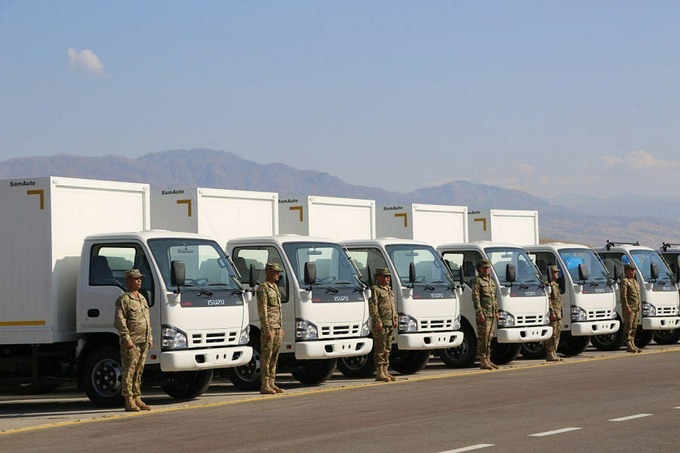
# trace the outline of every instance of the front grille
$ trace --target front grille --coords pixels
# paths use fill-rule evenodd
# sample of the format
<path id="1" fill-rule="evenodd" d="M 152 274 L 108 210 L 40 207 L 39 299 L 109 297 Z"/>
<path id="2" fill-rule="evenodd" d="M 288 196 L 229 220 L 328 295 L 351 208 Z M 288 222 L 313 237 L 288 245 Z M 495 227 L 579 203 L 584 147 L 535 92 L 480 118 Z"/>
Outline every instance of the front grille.
<path id="1" fill-rule="evenodd" d="M 430 319 L 420 320 L 420 331 L 437 330 L 451 330 L 453 325 L 453 319 Z"/>
<path id="2" fill-rule="evenodd" d="M 322 325 L 320 335 L 323 338 L 350 337 L 358 336 L 360 332 L 360 324 L 350 324 L 348 325 Z"/>
<path id="3" fill-rule="evenodd" d="M 675 316 L 677 313 L 677 307 L 657 307 L 657 316 Z"/>
<path id="4" fill-rule="evenodd" d="M 613 311 L 612 309 L 600 309 L 596 310 L 590 310 L 587 312 L 588 320 L 601 320 L 608 319 L 606 320 L 612 319 Z"/>
<path id="5" fill-rule="evenodd" d="M 190 347 L 201 346 L 213 346 L 224 345 L 237 344 L 238 340 L 238 331 L 222 331 L 220 332 L 200 332 L 191 334 L 191 343 Z"/>
<path id="6" fill-rule="evenodd" d="M 545 315 L 518 315 L 515 319 L 515 326 L 526 326 L 543 325 L 545 320 Z"/>

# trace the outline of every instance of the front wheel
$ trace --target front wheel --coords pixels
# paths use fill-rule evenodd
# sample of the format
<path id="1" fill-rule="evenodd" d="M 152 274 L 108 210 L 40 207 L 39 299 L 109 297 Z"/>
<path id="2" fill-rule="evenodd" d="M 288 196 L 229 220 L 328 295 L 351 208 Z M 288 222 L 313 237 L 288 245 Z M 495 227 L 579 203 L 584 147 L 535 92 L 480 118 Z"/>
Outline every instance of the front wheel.
<path id="1" fill-rule="evenodd" d="M 499 365 L 503 365 L 507 364 L 511 362 L 517 358 L 520 352 L 521 348 L 521 344 L 507 343 L 498 343 L 495 339 L 492 341 L 490 358 L 492 362 Z"/>
<path id="2" fill-rule="evenodd" d="M 122 369 L 121 365 L 120 352 L 118 347 L 108 346 L 94 350 L 83 364 L 83 384 L 85 392 L 89 399 L 96 405 L 100 407 L 113 407 L 122 405 L 123 399 L 121 394 L 122 378 Z"/>
<path id="3" fill-rule="evenodd" d="M 399 350 L 395 345 L 390 354 L 390 367 L 397 372 L 403 374 L 413 374 L 422 370 L 427 364 L 429 360 L 430 352 L 429 350 Z"/>
<path id="4" fill-rule="evenodd" d="M 465 324 L 462 329 L 464 336 L 463 342 L 458 347 L 439 350 L 438 354 L 443 363 L 447 366 L 453 368 L 463 368 L 472 367 L 474 364 L 476 359 L 477 345 L 477 338 L 473 329 L 469 325 Z"/>
<path id="5" fill-rule="evenodd" d="M 544 342 L 530 342 L 526 343 L 521 343 L 521 355 L 525 358 L 530 360 L 545 359 L 547 354 L 546 346 Z"/>
<path id="6" fill-rule="evenodd" d="M 582 336 L 562 335 L 560 342 L 558 346 L 558 352 L 559 352 L 567 356 L 575 356 L 580 354 L 584 352 L 590 342 L 590 336 Z"/>
<path id="7" fill-rule="evenodd" d="M 657 344 L 662 345 L 669 345 L 678 343 L 680 340 L 680 329 L 675 329 L 673 330 L 662 330 L 656 331 L 654 336 L 654 340 Z"/>
<path id="8" fill-rule="evenodd" d="M 261 374 L 260 337 L 256 335 L 251 335 L 249 343 L 253 351 L 251 360 L 247 364 L 240 366 L 227 369 L 227 373 L 232 383 L 238 388 L 245 391 L 252 391 L 260 389 L 261 383 Z"/>
<path id="9" fill-rule="evenodd" d="M 635 346 L 641 349 L 649 345 L 654 337 L 657 331 L 651 330 L 644 330 L 638 326 L 634 340 Z"/>
<path id="10" fill-rule="evenodd" d="M 372 350 L 369 354 L 358 356 L 339 358 L 337 364 L 337 369 L 345 376 L 351 378 L 366 378 L 371 376 L 375 371 L 375 364 L 373 351 Z"/>
<path id="11" fill-rule="evenodd" d="M 313 385 L 321 384 L 329 379 L 332 375 L 336 368 L 337 360 L 335 359 L 316 359 L 314 360 L 301 360 L 291 365 L 291 374 L 300 382 L 304 384 Z"/>
<path id="12" fill-rule="evenodd" d="M 164 392 L 173 398 L 178 399 L 193 399 L 203 394 L 208 388 L 212 380 L 213 369 L 187 372 L 181 372 L 173 373 L 172 382 L 160 386 Z"/>
<path id="13" fill-rule="evenodd" d="M 620 349 L 624 342 L 623 331 L 623 325 L 618 331 L 613 333 L 601 335 L 595 335 L 591 337 L 591 344 L 597 349 L 601 351 L 612 351 Z"/>

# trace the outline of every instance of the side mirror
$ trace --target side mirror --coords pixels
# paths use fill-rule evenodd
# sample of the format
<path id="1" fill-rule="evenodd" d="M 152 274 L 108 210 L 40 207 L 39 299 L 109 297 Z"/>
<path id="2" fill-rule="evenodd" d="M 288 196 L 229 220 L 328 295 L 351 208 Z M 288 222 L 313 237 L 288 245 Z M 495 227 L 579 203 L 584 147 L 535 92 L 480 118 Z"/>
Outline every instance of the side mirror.
<path id="1" fill-rule="evenodd" d="M 315 284 L 317 279 L 316 274 L 316 264 L 312 262 L 306 262 L 304 269 L 304 283 L 310 286 Z"/>
<path id="2" fill-rule="evenodd" d="M 179 287 L 185 285 L 185 277 L 186 273 L 185 266 L 185 261 L 176 260 L 171 262 L 171 285 Z"/>
<path id="3" fill-rule="evenodd" d="M 547 282 L 548 284 L 552 283 L 554 279 L 552 271 L 551 273 L 549 267 L 546 274 L 547 276 Z"/>
<path id="4" fill-rule="evenodd" d="M 255 268 L 253 264 L 251 264 L 249 268 L 249 288 L 253 288 L 259 284 L 256 279 L 256 273 Z"/>
<path id="5" fill-rule="evenodd" d="M 375 283 L 374 278 L 373 271 L 370 265 L 368 265 L 367 268 L 367 282 L 369 287 L 372 287 Z"/>
<path id="6" fill-rule="evenodd" d="M 654 280 L 658 279 L 659 273 L 658 264 L 654 263 L 651 263 L 650 266 L 650 271 L 651 279 Z"/>
<path id="7" fill-rule="evenodd" d="M 415 265 L 412 261 L 410 264 L 409 262 L 409 282 L 410 284 L 414 284 L 416 282 L 416 278 L 417 278 Z"/>
<path id="8" fill-rule="evenodd" d="M 506 276 L 505 280 L 510 283 L 514 283 L 516 280 L 516 269 L 514 265 L 512 264 L 507 264 L 506 267 Z"/>
<path id="9" fill-rule="evenodd" d="M 579 280 L 583 281 L 587 280 L 589 276 L 587 268 L 585 264 L 579 264 L 578 266 L 578 270 Z"/>

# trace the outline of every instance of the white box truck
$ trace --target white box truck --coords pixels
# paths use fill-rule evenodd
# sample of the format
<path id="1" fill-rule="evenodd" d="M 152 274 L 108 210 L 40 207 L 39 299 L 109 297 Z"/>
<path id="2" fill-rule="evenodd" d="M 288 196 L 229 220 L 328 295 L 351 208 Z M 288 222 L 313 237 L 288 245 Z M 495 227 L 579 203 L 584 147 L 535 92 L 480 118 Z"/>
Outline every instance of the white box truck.
<path id="1" fill-rule="evenodd" d="M 659 251 L 666 262 L 677 285 L 680 281 L 680 243 L 663 242 L 661 248 L 660 246 Z M 655 333 L 654 340 L 657 344 L 665 345 L 678 343 L 680 340 L 680 329 L 675 329 L 673 330 L 660 330 Z"/>
<path id="2" fill-rule="evenodd" d="M 378 226 L 377 231 L 378 237 L 392 237 L 424 241 L 435 247 L 445 242 L 468 242 L 467 206 L 453 206 L 412 203 L 408 204 L 380 206 L 377 211 L 377 218 Z"/>
<path id="3" fill-rule="evenodd" d="M 648 247 L 642 246 L 638 242 L 632 243 L 607 241 L 607 246 L 595 249 L 610 273 L 617 280 L 624 277 L 623 266 L 627 264 L 633 264 L 637 269 L 636 278 L 640 286 L 641 308 L 639 315 L 639 323 L 635 338 L 635 345 L 639 348 L 645 348 L 659 331 L 672 331 L 680 328 L 680 299 L 677 285 L 668 266 L 658 251 Z M 591 344 L 599 350 L 617 350 L 624 344 L 623 329 L 619 329 L 616 333 L 605 335 L 596 335 L 591 338 Z M 618 319 L 623 320 L 621 307 L 620 292 L 616 290 Z"/>
<path id="4" fill-rule="evenodd" d="M 125 292 L 124 271 L 130 268 L 139 268 L 143 274 L 142 291 L 149 302 L 154 344 L 148 355 L 144 379 L 146 383 L 158 383 L 171 397 L 190 398 L 200 395 L 211 382 L 213 368 L 242 365 L 250 360 L 253 351 L 248 346 L 248 313 L 241 288 L 231 277 L 237 275 L 217 243 L 205 237 L 183 233 L 144 231 L 150 226 L 149 185 L 53 177 L 0 181 L 0 202 L 3 207 L 0 226 L 6 257 L 0 277 L 0 351 L 1 383 L 25 386 L 30 390 L 54 388 L 59 382 L 75 378 L 94 404 L 105 406 L 123 404 L 120 393 L 121 375 L 118 333 L 113 327 L 115 300 Z"/>
<path id="5" fill-rule="evenodd" d="M 468 215 L 469 241 L 487 241 L 508 243 L 526 245 L 534 245 L 539 243 L 538 211 L 516 210 L 489 209 L 487 210 L 471 210 Z"/>
<path id="6" fill-rule="evenodd" d="M 537 268 L 523 249 L 517 245 L 484 241 L 461 244 L 442 244 L 437 248 L 451 269 L 461 273 L 465 286 L 461 300 L 461 323 L 464 334 L 463 343 L 458 347 L 440 351 L 440 359 L 450 367 L 468 367 L 473 365 L 476 359 L 477 335 L 476 317 L 472 297 L 471 285 L 475 276 L 478 263 L 483 259 L 491 260 L 492 266 L 492 275 L 497 287 L 497 298 L 499 309 L 499 318 L 492 343 L 491 358 L 494 363 L 507 364 L 518 356 L 522 343 L 544 341 L 552 335 L 548 314 L 549 304 L 545 285 L 540 278 Z"/>
<path id="7" fill-rule="evenodd" d="M 279 208 L 280 230 L 281 234 L 298 234 L 308 236 L 326 237 L 339 241 L 351 239 L 374 238 L 376 233 L 375 202 L 371 200 L 314 196 L 294 197 L 282 196 L 279 199 Z"/>
<path id="8" fill-rule="evenodd" d="M 279 284 L 284 302 L 283 306 L 284 336 L 279 358 L 280 371 L 289 370 L 301 383 L 318 384 L 328 379 L 335 369 L 337 357 L 366 354 L 372 347 L 367 328 L 368 319 L 367 294 L 344 250 L 333 240 L 294 235 L 277 235 L 279 227 L 279 196 L 273 193 L 209 189 L 188 189 L 176 188 L 155 192 L 151 199 L 159 204 L 152 206 L 152 225 L 158 228 L 170 228 L 208 235 L 217 239 L 227 249 L 240 274 L 243 287 L 255 286 L 264 281 L 264 267 L 267 262 L 278 262 L 284 269 Z M 250 305 L 250 344 L 254 350 L 252 358 L 247 364 L 227 370 L 230 378 L 235 385 L 244 390 L 256 390 L 260 388 L 260 327 L 257 305 L 254 300 Z M 304 275 L 305 265 L 308 261 L 316 267 L 318 277 L 313 283 L 305 283 Z M 250 282 L 251 266 L 254 280 Z M 312 209 L 316 214 L 324 210 Z M 255 287 L 248 289 L 251 295 Z"/>
<path id="9" fill-rule="evenodd" d="M 591 335 L 610 335 L 618 331 L 621 323 L 617 319 L 614 283 L 599 257 L 589 248 L 581 244 L 547 243 L 546 244 L 525 246 L 526 250 L 544 276 L 549 276 L 548 266 L 555 265 L 559 270 L 558 282 L 562 299 L 562 318 L 560 340 L 558 351 L 568 356 L 578 355 L 589 345 Z M 546 352 L 545 343 L 534 342 L 523 344 L 521 354 L 527 358 L 545 358 Z"/>

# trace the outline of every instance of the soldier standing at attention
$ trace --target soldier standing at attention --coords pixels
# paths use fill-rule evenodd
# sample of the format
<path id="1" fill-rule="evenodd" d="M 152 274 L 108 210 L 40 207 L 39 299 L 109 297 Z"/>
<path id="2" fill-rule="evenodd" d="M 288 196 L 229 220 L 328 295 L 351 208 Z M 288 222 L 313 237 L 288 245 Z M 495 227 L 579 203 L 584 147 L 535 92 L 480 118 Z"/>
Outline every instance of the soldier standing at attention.
<path id="1" fill-rule="evenodd" d="M 139 293 L 142 283 L 143 274 L 137 269 L 132 269 L 125 272 L 127 291 L 116 300 L 114 324 L 119 333 L 120 348 L 122 371 L 122 394 L 125 400 L 125 411 L 151 410 L 151 408 L 141 400 L 141 380 L 148 349 L 153 346 L 148 304 L 144 296 Z"/>
<path id="2" fill-rule="evenodd" d="M 277 263 L 267 263 L 265 267 L 266 280 L 258 288 L 256 294 L 261 330 L 261 394 L 268 394 L 283 393 L 284 390 L 275 385 L 275 380 L 278 357 L 283 335 L 281 304 L 281 295 L 277 285 L 282 269 Z"/>
<path id="3" fill-rule="evenodd" d="M 498 319 L 498 310 L 496 290 L 496 285 L 491 275 L 491 262 L 488 260 L 481 260 L 477 269 L 479 274 L 474 278 L 472 297 L 476 313 L 477 331 L 477 355 L 480 362 L 480 369 L 490 370 L 500 368 L 491 362 L 490 357 L 490 347 L 494 325 L 494 321 Z"/>
<path id="4" fill-rule="evenodd" d="M 551 275 L 551 280 L 549 284 L 550 289 L 549 298 L 549 309 L 550 325 L 553 329 L 552 336 L 546 342 L 546 361 L 563 361 L 563 359 L 557 356 L 556 351 L 559 344 L 562 315 L 562 306 L 560 288 L 557 282 L 559 271 L 557 266 L 553 265 L 548 267 Z"/>
<path id="5" fill-rule="evenodd" d="M 640 309 L 640 288 L 636 278 L 636 268 L 631 264 L 624 265 L 625 277 L 620 284 L 620 300 L 622 308 L 624 321 L 624 330 L 623 334 L 626 341 L 627 352 L 632 353 L 641 353 L 641 349 L 637 348 L 634 342 L 638 321 L 638 313 Z"/>
<path id="6" fill-rule="evenodd" d="M 376 381 L 390 382 L 398 379 L 388 373 L 389 364 L 389 360 L 393 339 L 393 332 L 398 323 L 393 292 L 391 286 L 391 274 L 387 268 L 377 268 L 375 273 L 376 283 L 372 288 L 372 294 L 369 300 L 369 311 L 372 323 L 372 331 L 374 343 L 374 349 L 376 368 Z"/>

